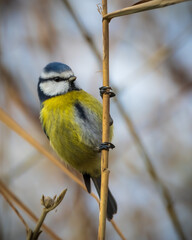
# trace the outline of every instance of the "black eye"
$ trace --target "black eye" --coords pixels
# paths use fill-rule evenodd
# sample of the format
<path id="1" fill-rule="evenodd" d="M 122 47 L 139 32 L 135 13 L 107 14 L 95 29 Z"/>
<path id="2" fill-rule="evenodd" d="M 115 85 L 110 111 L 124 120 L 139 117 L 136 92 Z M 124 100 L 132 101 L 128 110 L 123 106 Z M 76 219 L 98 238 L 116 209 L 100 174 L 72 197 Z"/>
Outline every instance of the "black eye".
<path id="1" fill-rule="evenodd" d="M 62 80 L 58 77 L 57 77 L 53 79 L 55 82 L 58 82 Z"/>

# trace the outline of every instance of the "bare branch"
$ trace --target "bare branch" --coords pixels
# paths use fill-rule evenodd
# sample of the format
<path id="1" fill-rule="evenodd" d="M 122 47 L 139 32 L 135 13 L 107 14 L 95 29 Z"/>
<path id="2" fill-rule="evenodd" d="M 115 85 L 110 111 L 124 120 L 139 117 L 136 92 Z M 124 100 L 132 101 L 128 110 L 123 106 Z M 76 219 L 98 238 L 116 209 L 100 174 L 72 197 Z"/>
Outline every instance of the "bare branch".
<path id="1" fill-rule="evenodd" d="M 145 11 L 154 9 L 161 8 L 172 5 L 188 1 L 192 1 L 190 0 L 151 0 L 153 1 L 149 1 L 131 6 L 123 9 L 112 12 L 113 13 L 105 14 L 103 17 L 103 19 L 112 20 L 110 19 L 114 18 L 118 17 L 132 14 Z"/>

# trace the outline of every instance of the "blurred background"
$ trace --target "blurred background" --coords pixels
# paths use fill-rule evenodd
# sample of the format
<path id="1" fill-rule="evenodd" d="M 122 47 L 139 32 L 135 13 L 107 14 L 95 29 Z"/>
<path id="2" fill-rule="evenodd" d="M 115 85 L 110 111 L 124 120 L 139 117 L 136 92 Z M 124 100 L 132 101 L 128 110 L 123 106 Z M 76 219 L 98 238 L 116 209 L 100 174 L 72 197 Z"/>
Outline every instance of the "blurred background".
<path id="1" fill-rule="evenodd" d="M 192 2 L 188 2 L 164 8 L 113 19 L 110 24 L 110 79 L 111 85 L 115 90 L 117 97 L 111 100 L 111 114 L 113 118 L 115 131 L 113 142 L 116 147 L 110 154 L 110 187 L 118 203 L 118 213 L 113 218 L 126 238 L 133 240 L 179 240 L 168 213 L 164 207 L 161 190 L 155 182 L 146 163 L 151 162 L 161 182 L 168 190 L 175 210 L 182 228 L 187 239 L 191 239 L 192 233 L 192 85 Z M 77 77 L 78 85 L 101 101 L 98 89 L 102 84 L 102 68 L 100 59 L 102 55 L 102 22 L 98 7 L 99 2 L 95 0 L 84 0 L 80 2 L 74 0 L 70 0 L 70 6 L 65 0 L 33 0 L 29 1 L 19 0 L 0 0 L 0 107 L 5 111 L 34 138 L 52 152 L 48 141 L 41 128 L 39 120 L 39 103 L 36 89 L 39 75 L 46 64 L 53 61 L 59 61 L 65 63 L 71 67 Z M 45 222 L 61 239 L 79 240 L 97 239 L 98 215 L 98 205 L 95 200 L 79 187 L 73 180 L 66 176 L 61 170 L 0 121 L 0 178 L 12 192 L 22 200 L 36 215 L 40 216 L 42 207 L 40 201 L 42 194 L 50 196 L 59 195 L 63 189 L 69 188 L 65 198 L 56 210 L 47 215 Z M 0 240 L 25 239 L 26 235 L 24 226 L 5 200 L 0 194 Z M 137 1 L 126 1 L 108 0 L 108 13 L 131 5 Z M 121 239 L 108 221 L 106 239 L 111 240 Z M 35 225 L 23 211 L 17 208 L 32 229 Z M 44 231 L 39 239 L 52 239 Z"/>

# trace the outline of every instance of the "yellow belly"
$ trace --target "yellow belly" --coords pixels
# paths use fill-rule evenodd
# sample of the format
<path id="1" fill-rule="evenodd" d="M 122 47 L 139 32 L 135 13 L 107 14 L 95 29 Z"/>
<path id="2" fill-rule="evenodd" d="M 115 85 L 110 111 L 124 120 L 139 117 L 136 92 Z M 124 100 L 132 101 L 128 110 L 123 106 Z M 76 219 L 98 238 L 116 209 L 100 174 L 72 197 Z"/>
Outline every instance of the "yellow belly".
<path id="1" fill-rule="evenodd" d="M 96 99 L 84 91 L 80 90 L 81 91 L 71 91 L 66 94 L 54 97 L 47 100 L 43 102 L 43 104 L 40 115 L 40 118 L 44 129 L 49 138 L 51 145 L 53 148 L 61 158 L 63 160 L 76 169 L 81 172 L 90 174 L 92 176 L 96 176 L 100 175 L 100 153 L 98 153 L 98 147 L 102 140 L 102 106 L 100 102 Z M 77 101 L 83 106 L 86 106 L 87 111 L 86 115 L 90 121 L 84 121 L 78 117 L 74 106 Z M 112 135 L 112 127 L 111 129 L 111 137 Z"/>

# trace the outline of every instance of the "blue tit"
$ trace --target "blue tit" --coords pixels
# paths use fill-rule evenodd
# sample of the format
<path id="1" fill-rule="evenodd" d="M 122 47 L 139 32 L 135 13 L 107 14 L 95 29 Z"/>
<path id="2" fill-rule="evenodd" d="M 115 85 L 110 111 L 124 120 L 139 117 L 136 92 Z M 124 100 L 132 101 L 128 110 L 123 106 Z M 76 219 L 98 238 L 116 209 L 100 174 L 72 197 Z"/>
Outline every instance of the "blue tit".
<path id="1" fill-rule="evenodd" d="M 102 105 L 96 98 L 79 88 L 75 83 L 76 78 L 70 67 L 62 63 L 56 62 L 51 62 L 43 70 L 40 76 L 38 84 L 38 93 L 41 106 L 40 115 L 40 119 L 43 129 L 49 140 L 52 147 L 62 160 L 83 174 L 83 178 L 88 192 L 91 193 L 91 188 L 90 179 L 92 179 L 98 193 L 100 196 L 101 178 L 101 168 L 99 147 L 102 141 Z M 117 204 L 109 189 L 108 194 L 107 219 L 111 220 L 113 216 L 117 211 Z M 111 125 L 110 130 L 110 138 L 112 138 L 113 128 Z"/>

